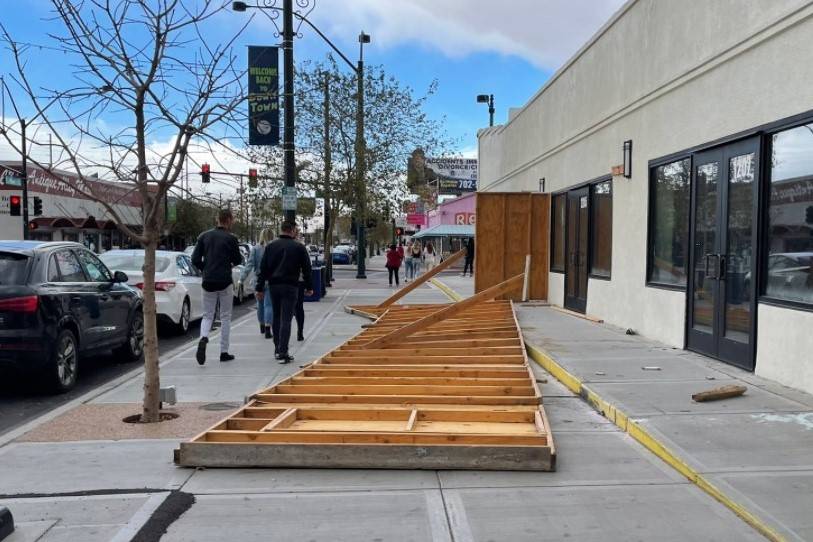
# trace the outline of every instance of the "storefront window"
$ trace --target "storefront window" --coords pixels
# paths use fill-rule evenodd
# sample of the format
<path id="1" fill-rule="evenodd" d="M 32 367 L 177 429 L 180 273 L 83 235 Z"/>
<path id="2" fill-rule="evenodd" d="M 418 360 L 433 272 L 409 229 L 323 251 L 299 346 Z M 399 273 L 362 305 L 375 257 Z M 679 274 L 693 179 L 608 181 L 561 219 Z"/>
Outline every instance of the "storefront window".
<path id="1" fill-rule="evenodd" d="M 565 194 L 561 194 L 553 197 L 552 202 L 552 222 L 551 237 L 552 252 L 551 270 L 564 272 L 565 260 Z"/>
<path id="2" fill-rule="evenodd" d="M 590 270 L 591 274 L 609 278 L 611 271 L 612 237 L 612 180 L 592 185 L 591 194 L 591 203 L 590 208 L 592 224 L 592 232 Z"/>
<path id="3" fill-rule="evenodd" d="M 768 254 L 764 269 L 764 293 L 769 297 L 781 300 L 813 304 L 813 123 L 774 134 L 772 142 L 770 192 L 768 215 Z"/>
<path id="4" fill-rule="evenodd" d="M 650 217 L 648 277 L 649 282 L 659 284 L 685 287 L 689 240 L 688 232 L 690 185 L 690 159 L 684 159 L 654 168 L 650 188 Z"/>

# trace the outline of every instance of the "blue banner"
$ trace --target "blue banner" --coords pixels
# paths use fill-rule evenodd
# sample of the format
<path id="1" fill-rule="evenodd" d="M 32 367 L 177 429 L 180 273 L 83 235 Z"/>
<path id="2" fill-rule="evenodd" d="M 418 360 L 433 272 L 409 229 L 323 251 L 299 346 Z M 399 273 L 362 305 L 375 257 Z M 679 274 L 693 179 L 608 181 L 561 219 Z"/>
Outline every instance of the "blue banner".
<path id="1" fill-rule="evenodd" d="M 249 145 L 268 145 L 275 146 L 279 145 L 279 83 L 278 48 L 270 46 L 248 46 L 248 69 Z"/>

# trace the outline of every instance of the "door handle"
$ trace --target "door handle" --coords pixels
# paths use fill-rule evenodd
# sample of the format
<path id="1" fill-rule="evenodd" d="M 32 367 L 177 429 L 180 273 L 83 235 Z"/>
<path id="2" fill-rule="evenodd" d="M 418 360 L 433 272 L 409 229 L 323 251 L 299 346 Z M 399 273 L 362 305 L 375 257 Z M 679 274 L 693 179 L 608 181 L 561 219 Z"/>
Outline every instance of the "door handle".
<path id="1" fill-rule="evenodd" d="M 718 274 L 717 276 L 718 280 L 724 280 L 725 278 L 727 268 L 726 259 L 726 255 L 717 255 L 719 264 L 718 265 Z"/>
<path id="2" fill-rule="evenodd" d="M 715 254 L 706 254 L 705 256 L 704 267 L 705 277 L 711 279 L 719 279 L 719 255 Z M 710 263 L 711 258 L 717 258 L 717 260 L 713 266 Z"/>

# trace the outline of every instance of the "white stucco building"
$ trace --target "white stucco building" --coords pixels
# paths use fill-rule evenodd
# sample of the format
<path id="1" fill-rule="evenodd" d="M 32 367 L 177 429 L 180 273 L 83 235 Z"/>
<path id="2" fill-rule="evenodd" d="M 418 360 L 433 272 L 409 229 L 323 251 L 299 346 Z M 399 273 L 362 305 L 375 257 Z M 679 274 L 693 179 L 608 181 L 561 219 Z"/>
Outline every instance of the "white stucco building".
<path id="1" fill-rule="evenodd" d="M 601 318 L 667 344 L 700 352 L 797 388 L 813 393 L 813 0 L 630 0 L 521 108 L 513 111 L 507 124 L 483 130 L 479 134 L 480 191 L 539 191 L 543 178 L 545 190 L 552 193 L 550 301 Z M 625 142 L 632 146 L 629 177 L 622 174 Z"/>

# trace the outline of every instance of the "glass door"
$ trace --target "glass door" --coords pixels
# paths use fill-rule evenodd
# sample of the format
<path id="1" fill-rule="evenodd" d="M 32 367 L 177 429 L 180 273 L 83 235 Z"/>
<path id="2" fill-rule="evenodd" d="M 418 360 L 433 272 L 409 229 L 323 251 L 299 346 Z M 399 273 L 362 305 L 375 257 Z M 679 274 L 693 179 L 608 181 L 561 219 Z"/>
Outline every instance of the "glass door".
<path id="1" fill-rule="evenodd" d="M 699 153 L 693 157 L 693 198 L 691 226 L 692 244 L 689 281 L 688 318 L 688 344 L 689 348 L 749 370 L 753 369 L 753 339 L 755 335 L 754 307 L 754 289 L 755 219 L 759 140 L 755 138 Z"/>
<path id="2" fill-rule="evenodd" d="M 567 192 L 566 243 L 565 292 L 565 307 L 582 313 L 586 311 L 586 304 L 588 273 L 588 248 L 589 188 L 585 187 Z"/>

